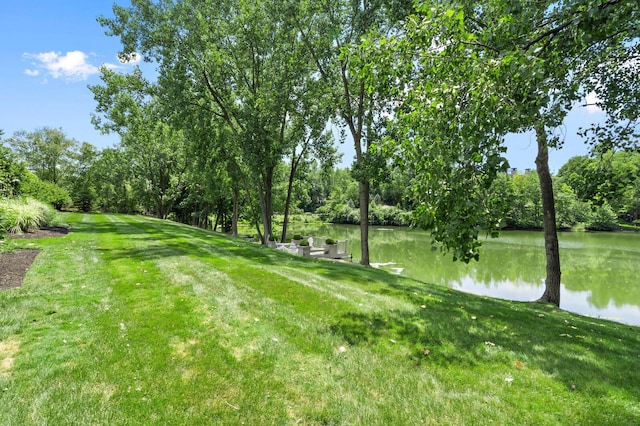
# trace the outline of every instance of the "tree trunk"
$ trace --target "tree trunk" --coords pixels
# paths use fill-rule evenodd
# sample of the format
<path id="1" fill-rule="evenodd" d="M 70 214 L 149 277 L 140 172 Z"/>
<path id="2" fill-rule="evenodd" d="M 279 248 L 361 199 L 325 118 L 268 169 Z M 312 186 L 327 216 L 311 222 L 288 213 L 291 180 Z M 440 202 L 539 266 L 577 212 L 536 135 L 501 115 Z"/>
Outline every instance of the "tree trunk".
<path id="1" fill-rule="evenodd" d="M 539 301 L 552 303 L 559 307 L 560 304 L 560 296 L 561 274 L 558 239 L 556 225 L 555 203 L 554 201 L 553 186 L 548 164 L 548 150 L 547 135 L 543 125 L 539 125 L 535 127 L 538 146 L 538 153 L 535 161 L 539 178 L 542 198 L 543 220 L 546 260 L 546 269 L 545 290 Z"/>
<path id="2" fill-rule="evenodd" d="M 264 179 L 259 179 L 259 196 L 261 211 L 261 215 L 264 233 L 264 239 L 263 244 L 267 245 L 267 241 L 272 235 L 272 192 L 273 168 L 270 168 L 265 171 Z"/>
<path id="3" fill-rule="evenodd" d="M 359 182 L 359 191 L 360 213 L 360 223 L 361 245 L 361 257 L 360 264 L 367 266 L 370 264 L 368 237 L 368 231 L 369 197 L 369 182 Z"/>
<path id="4" fill-rule="evenodd" d="M 239 191 L 235 186 L 233 189 L 233 211 L 231 228 L 231 232 L 234 237 L 238 236 L 238 229 L 239 207 Z"/>
<path id="5" fill-rule="evenodd" d="M 287 193 L 286 198 L 284 212 L 283 225 L 282 229 L 281 242 L 285 241 L 288 225 L 288 219 L 290 207 L 292 192 L 293 183 L 296 170 L 297 163 L 295 160 L 295 149 L 291 159 L 291 165 L 288 183 Z"/>

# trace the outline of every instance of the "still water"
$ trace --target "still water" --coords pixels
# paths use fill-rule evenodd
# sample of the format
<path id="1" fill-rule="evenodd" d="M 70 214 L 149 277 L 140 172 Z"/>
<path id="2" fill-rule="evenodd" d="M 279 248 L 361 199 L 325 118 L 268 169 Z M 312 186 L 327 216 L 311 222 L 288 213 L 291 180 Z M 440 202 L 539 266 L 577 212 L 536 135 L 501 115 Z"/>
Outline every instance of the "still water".
<path id="1" fill-rule="evenodd" d="M 525 231 L 504 231 L 498 239 L 484 238 L 479 262 L 472 261 L 468 264 L 452 261 L 450 255 L 431 250 L 430 237 L 427 232 L 402 228 L 370 227 L 370 259 L 372 264 L 388 271 L 419 280 L 444 285 L 456 289 L 475 294 L 520 301 L 535 300 L 542 295 L 544 288 L 545 266 L 543 232 Z M 562 276 L 561 308 L 589 316 L 605 318 L 629 324 L 640 325 L 640 233 L 603 233 L 569 232 L 559 234 L 560 243 Z M 360 236 L 358 226 L 339 225 L 303 226 L 296 224 L 294 232 L 343 240 L 348 240 L 348 249 L 356 263 L 360 260 Z"/>

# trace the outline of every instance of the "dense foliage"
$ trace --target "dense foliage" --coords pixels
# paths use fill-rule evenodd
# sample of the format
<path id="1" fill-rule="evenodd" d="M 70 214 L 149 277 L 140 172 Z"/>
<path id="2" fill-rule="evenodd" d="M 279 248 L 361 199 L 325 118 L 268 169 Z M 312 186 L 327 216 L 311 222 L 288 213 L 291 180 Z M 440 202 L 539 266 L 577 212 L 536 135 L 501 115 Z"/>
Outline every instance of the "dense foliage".
<path id="1" fill-rule="evenodd" d="M 230 231 L 233 200 L 227 172 L 216 162 L 201 155 L 180 173 L 160 161 L 169 154 L 174 156 L 190 146 L 170 145 L 165 142 L 171 139 L 164 138 L 165 144 L 150 144 L 146 149 L 134 152 L 143 145 L 125 141 L 118 147 L 99 150 L 86 142 L 80 145 L 79 151 L 66 154 L 75 160 L 65 168 L 67 175 L 63 176 L 64 187 L 39 179 L 13 151 L 6 147 L 0 147 L 2 196 L 29 196 L 59 208 L 71 206 L 83 211 L 95 210 L 126 213 L 145 212 L 204 227 L 215 227 Z M 553 178 L 556 204 L 556 223 L 559 229 L 582 228 L 594 230 L 617 230 L 621 224 L 637 225 L 640 218 L 640 152 L 632 150 L 610 150 L 591 157 L 581 156 L 570 159 Z M 276 170 L 274 184 L 274 212 L 283 214 L 288 197 L 292 213 L 316 213 L 325 221 L 343 224 L 360 224 L 359 193 L 358 183 L 350 170 L 321 167 L 317 161 L 305 160 L 297 169 L 292 181 L 285 162 Z M 490 188 L 490 193 L 506 202 L 506 212 L 499 218 L 500 228 L 529 229 L 543 229 L 539 178 L 535 172 L 499 174 Z M 399 226 L 414 225 L 414 203 L 407 190 L 416 179 L 405 167 L 387 166 L 386 171 L 372 186 L 368 221 L 370 225 Z M 170 196 L 154 198 L 154 194 L 163 194 L 162 189 L 154 186 L 154 172 L 166 172 L 165 181 L 177 185 Z M 238 206 L 240 218 L 252 222 L 254 212 L 246 200 Z M 155 145 L 161 150 L 153 155 Z M 171 202 L 163 208 L 161 202 Z"/>

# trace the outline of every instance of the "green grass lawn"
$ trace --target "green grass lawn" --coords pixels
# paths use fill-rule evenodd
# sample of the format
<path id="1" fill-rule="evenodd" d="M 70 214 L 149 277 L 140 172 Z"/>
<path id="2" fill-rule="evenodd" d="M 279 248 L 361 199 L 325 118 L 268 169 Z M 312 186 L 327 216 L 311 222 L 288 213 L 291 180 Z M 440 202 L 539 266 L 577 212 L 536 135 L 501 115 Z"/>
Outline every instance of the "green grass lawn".
<path id="1" fill-rule="evenodd" d="M 64 218 L 73 228 L 65 238 L 16 242 L 17 246 L 41 249 L 21 288 L 0 292 L 0 425 L 185 425 L 218 424 L 274 425 L 563 424 L 640 424 L 640 328 L 584 317 L 543 305 L 495 300 L 466 294 L 359 266 L 298 257 L 232 238 L 173 223 L 136 216 L 71 214 Z"/>

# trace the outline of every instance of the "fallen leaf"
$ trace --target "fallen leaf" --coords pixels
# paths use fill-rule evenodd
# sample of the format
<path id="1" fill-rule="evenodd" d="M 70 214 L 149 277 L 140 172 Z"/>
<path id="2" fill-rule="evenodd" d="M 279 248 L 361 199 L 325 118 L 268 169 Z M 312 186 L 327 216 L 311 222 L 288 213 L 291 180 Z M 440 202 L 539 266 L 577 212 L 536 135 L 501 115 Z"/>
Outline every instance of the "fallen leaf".
<path id="1" fill-rule="evenodd" d="M 518 360 L 515 361 L 515 366 L 519 369 L 523 369 L 524 367 L 524 366 L 522 362 Z"/>
<path id="2" fill-rule="evenodd" d="M 489 341 L 485 341 L 484 343 L 487 347 L 488 346 L 494 347 L 495 345 L 495 343 Z"/>
<path id="3" fill-rule="evenodd" d="M 423 354 L 426 356 L 430 354 L 430 350 L 426 348 L 423 349 Z"/>
<path id="4" fill-rule="evenodd" d="M 478 318 L 476 316 L 472 316 L 471 318 L 472 320 L 476 320 Z"/>

